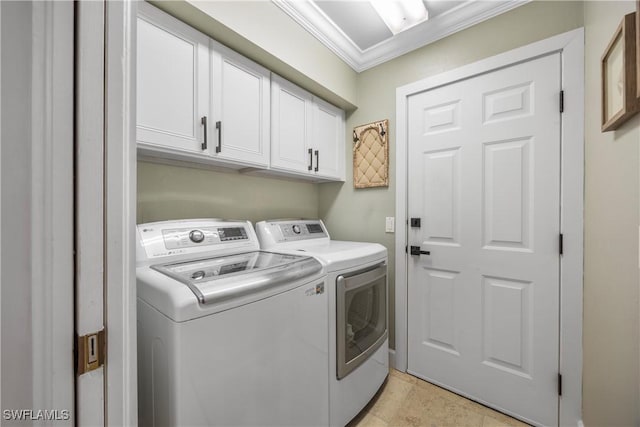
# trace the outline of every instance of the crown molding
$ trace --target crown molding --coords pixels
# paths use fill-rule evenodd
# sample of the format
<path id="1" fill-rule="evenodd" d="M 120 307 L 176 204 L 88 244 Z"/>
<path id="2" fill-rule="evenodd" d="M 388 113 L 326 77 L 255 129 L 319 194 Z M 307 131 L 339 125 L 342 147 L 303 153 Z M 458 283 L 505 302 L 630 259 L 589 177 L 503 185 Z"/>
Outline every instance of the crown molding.
<path id="1" fill-rule="evenodd" d="M 281 0 L 272 0 L 273 3 L 282 10 L 329 49 L 332 51 L 352 68 L 358 72 L 362 71 L 359 58 L 363 55 L 363 51 L 356 46 L 346 34 L 337 27 L 330 18 L 311 1 Z"/>
<path id="2" fill-rule="evenodd" d="M 282 10 L 356 71 L 361 72 L 450 35 L 525 4 L 532 0 L 477 1 L 470 0 L 446 12 L 363 51 L 358 47 L 312 1 L 288 0 L 271 0 L 274 4 Z"/>

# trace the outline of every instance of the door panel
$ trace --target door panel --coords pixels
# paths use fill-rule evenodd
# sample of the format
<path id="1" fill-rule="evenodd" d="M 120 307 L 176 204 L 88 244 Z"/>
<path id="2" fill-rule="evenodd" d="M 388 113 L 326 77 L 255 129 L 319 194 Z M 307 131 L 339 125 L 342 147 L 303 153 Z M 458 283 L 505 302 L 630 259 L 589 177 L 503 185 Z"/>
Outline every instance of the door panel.
<path id="1" fill-rule="evenodd" d="M 408 213 L 411 218 L 421 218 L 421 228 L 409 228 L 409 241 L 431 255 L 412 256 L 409 261 L 408 308 L 408 366 L 410 372 L 528 421 L 546 425 L 556 425 L 558 417 L 557 375 L 558 369 L 559 295 L 559 266 L 558 241 L 560 218 L 560 114 L 558 110 L 558 96 L 560 89 L 560 56 L 555 54 L 454 83 L 412 96 L 408 105 L 409 155 Z"/>
<path id="2" fill-rule="evenodd" d="M 455 293 L 459 272 L 430 269 L 425 269 L 426 277 L 426 282 L 423 290 L 421 299 L 424 306 L 428 308 L 424 313 L 424 318 L 423 322 L 427 326 L 424 331 L 423 342 L 427 345 L 437 349 L 457 355 L 459 355 L 457 348 L 455 334 L 457 317 L 455 314 Z"/>
<path id="3" fill-rule="evenodd" d="M 530 360 L 531 344 L 531 283 L 527 282 L 495 277 L 482 277 L 483 293 L 482 306 L 483 314 L 483 364 L 497 369 L 531 378 Z"/>
<path id="4" fill-rule="evenodd" d="M 140 2 L 137 23 L 137 140 L 143 143 L 199 153 L 203 151 L 204 131 L 202 124 L 202 117 L 208 116 L 209 82 L 209 38 L 183 23 L 167 15 L 144 2 Z"/>
<path id="5" fill-rule="evenodd" d="M 314 156 L 314 169 L 319 175 L 337 178 L 342 178 L 344 169 L 344 155 L 343 146 L 340 142 L 344 140 L 344 124 L 343 111 L 318 99 L 315 99 L 314 106 L 314 131 L 315 149 L 319 153 Z"/>
<path id="6" fill-rule="evenodd" d="M 270 85 L 269 72 L 259 65 L 211 40 L 212 54 L 213 85 L 212 108 L 215 121 L 221 121 L 221 128 L 211 140 L 212 144 L 218 144 L 219 152 L 210 147 L 210 152 L 218 158 L 247 163 L 248 165 L 269 166 L 270 140 L 270 116 L 269 112 L 270 98 Z M 212 133 L 217 130 L 213 121 L 210 126 Z"/>
<path id="7" fill-rule="evenodd" d="M 426 242 L 453 245 L 459 245 L 460 225 L 460 175 L 460 146 L 449 150 L 443 150 L 425 153 L 423 160 L 424 181 L 426 185 L 422 209 L 430 208 L 430 215 L 425 218 L 425 231 L 424 238 Z"/>
<path id="8" fill-rule="evenodd" d="M 281 169 L 291 170 L 304 173 L 310 173 L 310 169 L 313 158 L 309 154 L 308 149 L 312 147 L 311 141 L 312 113 L 312 95 L 276 75 L 272 75 L 272 114 L 271 119 L 272 123 L 272 140 L 271 167 Z"/>
<path id="9" fill-rule="evenodd" d="M 531 222 L 532 192 L 529 174 L 532 168 L 531 148 L 532 142 L 530 137 L 522 139 L 484 144 L 483 161 L 483 204 L 484 208 L 483 241 L 485 248 L 505 249 L 510 248 L 516 248 L 530 250 Z"/>
<path id="10" fill-rule="evenodd" d="M 192 99 L 194 84 L 194 67 L 197 56 L 197 45 L 192 42 L 178 37 L 140 18 L 138 25 L 138 46 L 140 70 L 143 78 L 139 79 L 138 86 L 141 96 L 137 98 L 145 102 L 139 110 L 138 121 L 141 126 L 158 129 L 166 129 L 177 135 L 189 138 L 195 138 L 193 118 L 195 114 L 195 106 Z M 152 78 L 158 71 L 166 69 L 169 73 L 164 77 L 171 80 L 160 78 Z M 166 67 L 166 51 L 173 60 L 171 68 Z"/>

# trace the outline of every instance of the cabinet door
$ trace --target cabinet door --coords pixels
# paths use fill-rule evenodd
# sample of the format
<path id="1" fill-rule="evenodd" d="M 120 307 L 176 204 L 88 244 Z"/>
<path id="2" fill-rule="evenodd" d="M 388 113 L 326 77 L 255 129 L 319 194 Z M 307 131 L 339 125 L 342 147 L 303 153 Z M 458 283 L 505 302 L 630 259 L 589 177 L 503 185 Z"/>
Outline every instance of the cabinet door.
<path id="1" fill-rule="evenodd" d="M 137 140 L 141 145 L 166 147 L 182 151 L 203 152 L 205 130 L 202 118 L 208 116 L 209 82 L 209 38 L 145 2 L 139 2 L 137 28 Z"/>
<path id="2" fill-rule="evenodd" d="M 268 70 L 242 56 L 211 40 L 213 69 L 212 76 L 213 83 L 212 110 L 214 118 L 210 128 L 214 134 L 211 152 L 216 158 L 254 166 L 268 167 L 270 150 L 270 76 Z"/>
<path id="3" fill-rule="evenodd" d="M 319 99 L 314 99 L 314 117 L 313 121 L 314 149 L 314 170 L 319 175 L 340 180 L 344 180 L 345 141 L 344 115 L 343 111 Z"/>
<path id="4" fill-rule="evenodd" d="M 275 169 L 299 172 L 307 174 L 312 173 L 312 154 L 308 153 L 312 148 L 311 144 L 312 112 L 312 96 L 307 92 L 276 75 L 272 75 L 272 102 L 271 111 L 272 128 L 271 167 Z"/>

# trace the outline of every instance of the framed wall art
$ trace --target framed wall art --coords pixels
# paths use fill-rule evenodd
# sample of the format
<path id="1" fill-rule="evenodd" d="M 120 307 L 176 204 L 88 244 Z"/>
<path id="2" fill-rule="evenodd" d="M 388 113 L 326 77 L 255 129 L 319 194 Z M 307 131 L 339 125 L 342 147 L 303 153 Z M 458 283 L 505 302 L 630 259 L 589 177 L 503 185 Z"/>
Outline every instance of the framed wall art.
<path id="1" fill-rule="evenodd" d="M 636 0 L 636 13 L 635 11 L 636 19 L 636 23 L 635 27 L 636 31 L 636 73 L 637 77 L 636 82 L 636 88 L 637 92 L 638 102 L 640 102 L 640 0 Z"/>
<path id="2" fill-rule="evenodd" d="M 387 119 L 355 127 L 353 131 L 353 176 L 354 188 L 388 187 L 389 183 L 389 164 L 388 121 Z"/>
<path id="3" fill-rule="evenodd" d="M 616 30 L 601 59 L 602 93 L 602 113 L 601 130 L 605 132 L 615 130 L 638 111 L 638 101 L 637 86 L 638 80 L 636 68 L 636 13 L 626 14 Z"/>

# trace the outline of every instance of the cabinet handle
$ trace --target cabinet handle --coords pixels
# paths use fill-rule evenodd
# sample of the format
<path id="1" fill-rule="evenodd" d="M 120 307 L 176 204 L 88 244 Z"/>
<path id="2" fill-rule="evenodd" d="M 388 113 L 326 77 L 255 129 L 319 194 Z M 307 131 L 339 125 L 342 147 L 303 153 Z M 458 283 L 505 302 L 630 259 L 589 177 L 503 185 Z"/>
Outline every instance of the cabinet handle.
<path id="1" fill-rule="evenodd" d="M 208 149 L 207 148 L 207 117 L 205 116 L 204 115 L 201 119 L 201 123 L 204 127 L 204 141 L 201 145 L 201 149 L 204 150 Z"/>
<path id="2" fill-rule="evenodd" d="M 216 123 L 216 127 L 218 134 L 218 143 L 216 147 L 216 153 L 220 153 L 221 152 L 222 138 L 222 126 L 221 121 L 217 121 Z"/>
<path id="3" fill-rule="evenodd" d="M 316 172 L 320 171 L 319 170 L 319 150 L 315 150 L 316 162 L 316 166 L 314 170 Z"/>
<path id="4" fill-rule="evenodd" d="M 308 169 L 310 172 L 313 168 L 313 151 L 310 147 L 308 150 L 309 156 L 309 162 Z"/>

